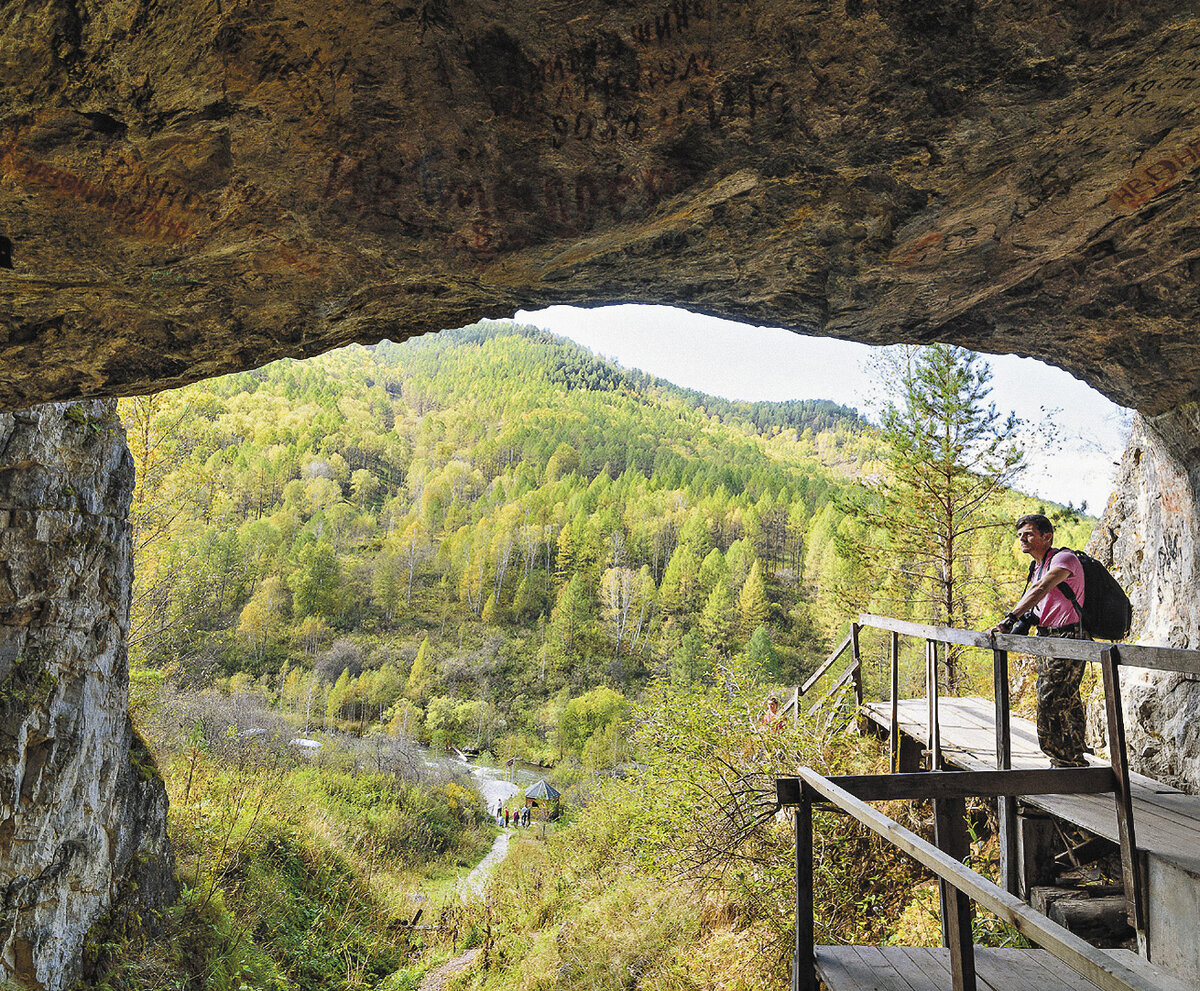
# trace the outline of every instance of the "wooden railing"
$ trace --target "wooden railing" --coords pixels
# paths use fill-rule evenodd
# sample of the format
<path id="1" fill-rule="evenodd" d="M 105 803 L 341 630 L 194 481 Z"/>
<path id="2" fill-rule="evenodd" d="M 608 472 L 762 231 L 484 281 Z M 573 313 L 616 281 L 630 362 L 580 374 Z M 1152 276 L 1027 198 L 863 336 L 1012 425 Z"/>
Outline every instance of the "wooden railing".
<path id="1" fill-rule="evenodd" d="M 1110 791 L 1114 793 L 1127 913 L 1143 951 L 1147 950 L 1146 899 L 1140 859 L 1136 856 L 1135 828 L 1118 671 L 1123 666 L 1200 675 L 1200 650 L 1004 634 L 995 635 L 865 614 L 852 624 L 849 634 L 796 692 L 786 708 L 799 718 L 802 699 L 849 649 L 852 662 L 809 713 L 853 680 L 856 701 L 861 708 L 864 698 L 860 633 L 866 627 L 889 633 L 890 745 L 892 775 L 905 782 L 913 775 L 899 775 L 900 736 L 898 715 L 900 636 L 918 637 L 925 641 L 925 677 L 928 714 L 926 754 L 930 771 L 943 771 L 939 710 L 938 645 L 956 645 L 992 651 L 993 659 L 997 773 L 1005 773 L 1008 787 L 1023 780 L 1012 768 L 1012 740 L 1009 707 L 1009 651 L 1096 662 L 1101 666 L 1109 746 L 1109 767 L 1078 769 L 1100 772 L 1105 788 L 1091 788 L 1100 777 L 1074 774 L 1054 779 L 1053 793 L 1064 793 L 1072 782 L 1091 783 L 1075 792 Z M 991 791 L 997 802 L 1002 885 L 1011 898 L 1019 892 L 1016 817 L 1016 796 L 1036 791 Z M 1076 769 L 1056 769 L 1048 773 L 1062 774 Z M 948 787 L 942 774 L 935 778 Z"/>
<path id="2" fill-rule="evenodd" d="M 992 651 L 993 665 L 997 769 L 1008 770 L 1012 767 L 1008 653 L 1012 651 L 1048 657 L 1077 659 L 1099 663 L 1102 672 L 1110 763 L 1114 776 L 1118 831 L 1129 920 L 1144 947 L 1146 936 L 1146 903 L 1140 861 L 1135 855 L 1135 831 L 1118 668 L 1126 666 L 1200 675 L 1200 650 L 1095 641 L 983 633 L 864 614 L 859 617 L 857 627 L 878 629 L 891 634 L 890 667 L 891 704 L 889 735 L 892 773 L 899 770 L 898 683 L 899 637 L 903 635 L 924 638 L 926 647 L 927 747 L 931 769 L 942 769 L 937 652 L 938 644 L 953 644 Z M 1010 796 L 998 796 L 999 839 L 1003 887 L 1014 895 L 1018 890 L 1018 866 L 1016 852 L 1016 801 Z"/>
<path id="3" fill-rule="evenodd" d="M 1013 797 L 1017 795 L 1107 792 L 1116 788 L 1115 772 L 1107 767 L 1061 769 L 961 771 L 827 778 L 805 767 L 797 777 L 776 780 L 778 803 L 796 810 L 796 931 L 792 978 L 792 991 L 817 991 L 814 927 L 812 810 L 815 803 L 836 805 L 937 874 L 941 891 L 943 943 L 949 948 L 954 991 L 976 991 L 971 901 L 989 910 L 1033 942 L 1044 948 L 1104 991 L 1162 991 L 1162 987 L 1052 921 L 961 863 L 968 846 L 963 797 Z M 873 808 L 865 801 L 900 798 L 935 800 L 935 846 Z"/>
<path id="4" fill-rule="evenodd" d="M 860 707 L 864 702 L 861 656 L 859 645 L 859 623 L 852 623 L 850 631 L 842 641 L 802 685 L 796 687 L 793 696 L 784 706 L 783 713 L 791 712 L 795 720 L 799 720 L 801 712 L 801 701 L 830 670 L 849 648 L 851 652 L 851 663 L 837 681 L 807 710 L 810 714 L 820 708 L 849 682 L 853 682 L 856 704 Z"/>

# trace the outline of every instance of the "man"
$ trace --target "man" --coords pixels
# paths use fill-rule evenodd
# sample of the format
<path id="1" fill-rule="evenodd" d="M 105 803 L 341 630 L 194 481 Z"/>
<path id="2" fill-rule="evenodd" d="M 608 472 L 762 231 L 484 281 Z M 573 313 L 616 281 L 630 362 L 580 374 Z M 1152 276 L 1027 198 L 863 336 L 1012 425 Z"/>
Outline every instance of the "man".
<path id="1" fill-rule="evenodd" d="M 1024 594 L 1004 619 L 991 630 L 989 634 L 1010 633 L 1019 618 L 1032 611 L 1036 620 L 1038 636 L 1080 639 L 1091 639 L 1082 627 L 1080 613 L 1062 587 L 1068 587 L 1081 608 L 1084 600 L 1084 574 L 1078 558 L 1069 550 L 1053 548 L 1053 525 L 1044 515 L 1030 514 L 1020 518 L 1016 525 L 1021 549 L 1034 560 L 1034 569 Z M 1040 746 L 1056 767 L 1087 766 L 1084 756 L 1085 715 L 1079 689 L 1085 665 L 1082 660 L 1037 657 L 1037 728 Z"/>

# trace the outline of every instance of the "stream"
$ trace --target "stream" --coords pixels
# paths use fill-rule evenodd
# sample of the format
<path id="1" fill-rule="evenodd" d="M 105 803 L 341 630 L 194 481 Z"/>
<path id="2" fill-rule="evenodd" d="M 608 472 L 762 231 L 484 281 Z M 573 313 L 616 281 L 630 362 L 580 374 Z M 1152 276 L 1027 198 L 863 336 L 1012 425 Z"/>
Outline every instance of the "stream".
<path id="1" fill-rule="evenodd" d="M 493 816 L 498 803 L 514 796 L 546 775 L 546 770 L 527 765 L 516 764 L 512 773 L 512 781 L 508 780 L 510 771 L 505 767 L 476 764 L 453 756 L 439 755 L 427 749 L 422 751 L 422 761 L 429 769 L 450 771 L 470 777 L 480 793 L 484 807 Z"/>

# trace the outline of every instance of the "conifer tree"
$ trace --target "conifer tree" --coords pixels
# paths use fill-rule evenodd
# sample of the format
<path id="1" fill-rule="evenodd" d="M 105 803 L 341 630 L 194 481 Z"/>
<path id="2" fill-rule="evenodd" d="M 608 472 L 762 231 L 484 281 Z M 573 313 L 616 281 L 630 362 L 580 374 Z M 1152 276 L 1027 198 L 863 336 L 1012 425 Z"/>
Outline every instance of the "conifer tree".
<path id="1" fill-rule="evenodd" d="M 705 667 L 702 635 L 698 629 L 693 629 L 683 639 L 679 646 L 672 655 L 670 663 L 670 675 L 672 683 L 678 686 L 687 686 L 700 680 L 703 676 Z"/>
<path id="2" fill-rule="evenodd" d="M 340 716 L 343 707 L 351 695 L 351 681 L 348 669 L 344 669 L 329 692 L 326 701 L 327 727 L 332 729 L 334 718 Z"/>
<path id="3" fill-rule="evenodd" d="M 861 500 L 854 506 L 861 520 L 888 539 L 867 544 L 876 573 L 896 584 L 910 584 L 915 602 L 930 620 L 952 626 L 968 626 L 981 612 L 972 608 L 972 585 L 995 580 L 985 573 L 972 576 L 967 558 L 967 541 L 975 532 L 1011 522 L 996 512 L 995 497 L 1016 478 L 1025 462 L 1018 436 L 1021 424 L 1013 414 L 1003 417 L 989 400 L 991 372 L 986 362 L 972 352 L 943 343 L 922 348 L 901 348 L 893 368 L 894 395 L 883 416 L 884 434 L 890 448 L 885 481 L 879 489 L 877 504 Z M 947 656 L 947 675 L 952 688 L 957 685 L 957 650 Z"/>
<path id="4" fill-rule="evenodd" d="M 694 607 L 699 568 L 699 562 L 690 547 L 682 546 L 676 548 L 667 565 L 661 585 L 659 598 L 660 606 L 664 612 L 676 614 L 690 612 Z"/>
<path id="5" fill-rule="evenodd" d="M 401 560 L 399 555 L 386 546 L 376 559 L 372 583 L 373 599 L 389 623 L 393 620 L 403 587 L 401 576 Z"/>
<path id="6" fill-rule="evenodd" d="M 430 654 L 429 638 L 425 637 L 419 648 L 408 677 L 404 693 L 406 697 L 418 703 L 424 700 L 430 689 L 434 673 L 432 660 Z"/>
<path id="7" fill-rule="evenodd" d="M 761 679 L 767 678 L 774 663 L 774 651 L 771 641 L 770 632 L 764 624 L 755 629 L 746 646 L 745 654 L 747 663 L 756 678 Z"/>
<path id="8" fill-rule="evenodd" d="M 732 596 L 724 579 L 720 579 L 709 596 L 700 617 L 700 627 L 707 645 L 723 657 L 728 656 L 732 648 L 734 628 L 734 606 Z"/>
<path id="9" fill-rule="evenodd" d="M 522 577 L 519 583 L 513 600 L 512 609 L 515 618 L 519 621 L 530 620 L 540 612 L 540 599 L 534 582 L 527 575 Z"/>
<path id="10" fill-rule="evenodd" d="M 719 580 L 725 580 L 728 586 L 728 570 L 724 554 L 718 549 L 714 548 L 704 559 L 700 567 L 697 594 L 706 601 Z"/>
<path id="11" fill-rule="evenodd" d="M 761 573 L 760 564 L 756 559 L 739 596 L 738 609 L 740 629 L 743 635 L 747 635 L 767 622 L 770 612 L 770 607 Z"/>
<path id="12" fill-rule="evenodd" d="M 575 574 L 559 594 L 556 605 L 551 615 L 551 628 L 555 639 L 564 653 L 570 655 L 575 652 L 579 635 L 590 617 L 591 599 L 581 575 Z"/>
<path id="13" fill-rule="evenodd" d="M 292 589 L 294 594 L 293 605 L 295 613 L 301 617 L 312 615 L 326 617 L 334 615 L 338 610 L 340 595 L 341 573 L 339 563 L 332 547 L 328 542 L 322 541 L 306 548 L 302 554 L 301 566 L 293 577 Z"/>

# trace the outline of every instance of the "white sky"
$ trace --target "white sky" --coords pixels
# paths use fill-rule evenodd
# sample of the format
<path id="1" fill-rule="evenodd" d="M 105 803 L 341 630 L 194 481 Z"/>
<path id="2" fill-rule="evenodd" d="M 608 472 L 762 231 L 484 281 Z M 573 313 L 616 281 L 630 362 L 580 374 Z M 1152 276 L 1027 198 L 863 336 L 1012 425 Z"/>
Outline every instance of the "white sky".
<path id="1" fill-rule="evenodd" d="M 778 328 L 760 328 L 663 306 L 625 305 L 588 309 L 558 306 L 534 312 L 519 311 L 514 319 L 572 339 L 601 355 L 680 385 L 733 400 L 829 399 L 867 413 L 875 407 L 876 382 L 867 365 L 869 357 L 878 349 L 856 343 L 800 335 Z M 1132 415 L 1063 370 L 1024 357 L 985 355 L 993 373 L 991 399 L 1004 414 L 1012 410 L 1034 428 L 1028 443 L 1032 465 L 1017 485 L 1025 492 L 1061 503 L 1086 501 L 1090 511 L 1098 515 L 1105 507 Z M 1051 451 L 1040 429 L 1050 415 L 1058 428 L 1057 452 Z"/>

